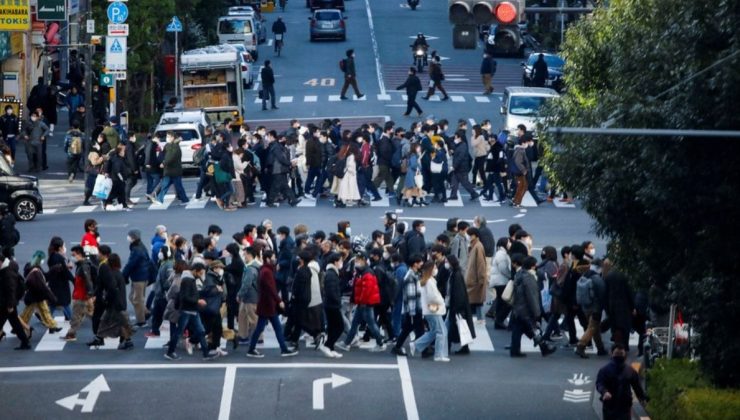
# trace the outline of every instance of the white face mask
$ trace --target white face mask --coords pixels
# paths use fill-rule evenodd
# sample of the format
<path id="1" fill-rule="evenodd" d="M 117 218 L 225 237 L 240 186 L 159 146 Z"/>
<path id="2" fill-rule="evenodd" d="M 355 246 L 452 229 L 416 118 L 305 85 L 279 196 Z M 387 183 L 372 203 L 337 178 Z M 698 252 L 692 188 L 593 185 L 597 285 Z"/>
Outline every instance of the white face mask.
<path id="1" fill-rule="evenodd" d="M 218 242 L 220 238 L 220 236 L 219 235 L 215 235 L 212 237 L 215 242 Z"/>
<path id="2" fill-rule="evenodd" d="M 589 255 L 593 257 L 594 256 L 596 255 L 596 249 L 594 246 L 592 249 L 591 247 L 591 252 L 589 252 Z"/>
<path id="3" fill-rule="evenodd" d="M 133 242 L 133 238 L 129 236 L 127 236 L 127 239 L 129 243 L 132 243 Z"/>
<path id="4" fill-rule="evenodd" d="M 159 253 L 158 255 L 158 259 L 160 260 L 164 260 L 164 257 L 162 253 Z"/>
<path id="5" fill-rule="evenodd" d="M 435 268 L 433 272 L 433 276 L 436 277 L 438 274 L 438 270 Z"/>
<path id="6" fill-rule="evenodd" d="M 421 226 L 419 229 L 419 231 L 422 235 L 423 234 L 426 232 L 426 228 L 425 226 Z"/>
<path id="7" fill-rule="evenodd" d="M 347 227 L 345 230 L 346 236 L 351 236 L 351 227 Z"/>
<path id="8" fill-rule="evenodd" d="M 220 276 L 223 276 L 224 272 L 224 270 L 219 268 L 219 269 L 214 270 L 214 272 Z"/>
<path id="9" fill-rule="evenodd" d="M 13 114 L 13 110 L 11 109 L 7 110 L 6 113 L 7 115 L 11 115 Z"/>
<path id="10" fill-rule="evenodd" d="M 444 267 L 449 270 L 451 267 L 449 263 L 450 262 L 445 262 Z"/>
<path id="11" fill-rule="evenodd" d="M 390 254 L 387 252 L 383 252 L 383 259 L 387 260 L 388 259 L 390 258 Z"/>

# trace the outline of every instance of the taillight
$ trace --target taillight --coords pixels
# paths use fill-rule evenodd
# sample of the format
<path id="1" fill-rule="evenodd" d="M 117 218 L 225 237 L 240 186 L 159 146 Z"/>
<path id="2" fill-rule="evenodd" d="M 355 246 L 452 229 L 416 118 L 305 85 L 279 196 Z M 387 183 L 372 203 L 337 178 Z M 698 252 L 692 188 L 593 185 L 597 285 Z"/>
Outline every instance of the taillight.
<path id="1" fill-rule="evenodd" d="M 345 22 L 342 20 L 339 21 L 340 25 L 341 28 L 345 28 Z"/>
<path id="2" fill-rule="evenodd" d="M 191 150 L 196 151 L 202 147 L 202 145 L 200 144 L 195 144 L 191 146 Z"/>

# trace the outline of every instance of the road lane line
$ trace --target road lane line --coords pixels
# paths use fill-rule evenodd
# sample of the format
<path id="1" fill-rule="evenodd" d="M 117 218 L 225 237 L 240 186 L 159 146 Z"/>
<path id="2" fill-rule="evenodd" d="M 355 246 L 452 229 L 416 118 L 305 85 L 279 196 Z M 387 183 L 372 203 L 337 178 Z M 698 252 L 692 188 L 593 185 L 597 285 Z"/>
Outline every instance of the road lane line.
<path id="1" fill-rule="evenodd" d="M 230 417 L 230 413 L 233 395 L 236 371 L 236 367 L 230 366 L 226 368 L 221 401 L 218 420 L 228 420 Z"/>
<path id="2" fill-rule="evenodd" d="M 380 61 L 378 44 L 375 35 L 371 9 L 369 0 L 365 0 L 365 2 L 368 20 L 373 51 L 374 55 L 376 70 L 380 94 L 386 95 L 385 87 L 383 79 Z"/>
<path id="3" fill-rule="evenodd" d="M 397 356 L 397 361 L 401 382 L 404 404 L 406 410 L 407 420 L 418 420 L 419 416 L 418 409 L 416 404 L 410 372 L 407 359 L 407 357 Z"/>
<path id="4" fill-rule="evenodd" d="M 205 363 L 201 364 L 191 363 L 173 363 L 171 364 L 103 364 L 69 365 L 23 366 L 0 368 L 0 373 L 46 372 L 71 371 L 121 370 L 170 370 L 193 369 L 223 369 L 231 367 L 242 369 L 355 369 L 378 370 L 394 370 L 400 367 L 395 364 L 365 364 L 321 363 L 256 363 L 252 364 L 242 363 Z"/>

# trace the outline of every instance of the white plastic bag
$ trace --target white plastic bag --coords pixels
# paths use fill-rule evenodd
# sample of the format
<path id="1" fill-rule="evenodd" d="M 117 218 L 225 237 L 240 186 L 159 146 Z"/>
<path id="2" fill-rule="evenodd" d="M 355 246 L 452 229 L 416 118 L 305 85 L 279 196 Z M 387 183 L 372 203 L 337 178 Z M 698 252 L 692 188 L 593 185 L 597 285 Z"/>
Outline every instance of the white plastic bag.
<path id="1" fill-rule="evenodd" d="M 467 322 L 465 318 L 458 314 L 456 316 L 456 320 L 460 341 L 460 345 L 463 346 L 471 344 L 474 340 L 473 338 Z"/>
<path id="2" fill-rule="evenodd" d="M 93 195 L 98 198 L 102 200 L 107 199 L 111 191 L 112 187 L 112 180 L 104 175 L 99 173 L 96 178 L 93 191 Z"/>

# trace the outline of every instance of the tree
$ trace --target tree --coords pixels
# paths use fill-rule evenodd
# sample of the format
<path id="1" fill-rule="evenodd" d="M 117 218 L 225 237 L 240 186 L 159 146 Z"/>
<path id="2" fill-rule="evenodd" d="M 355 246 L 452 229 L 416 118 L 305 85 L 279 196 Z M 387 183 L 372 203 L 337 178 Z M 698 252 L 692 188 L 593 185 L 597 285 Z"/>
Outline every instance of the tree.
<path id="1" fill-rule="evenodd" d="M 737 333 L 737 321 L 740 317 L 740 259 L 735 248 L 740 230 L 740 138 L 691 138 L 543 135 L 546 148 L 545 162 L 560 186 L 582 198 L 585 210 L 592 216 L 597 233 L 610 239 L 610 254 L 622 270 L 629 274 L 638 287 L 665 290 L 670 301 L 677 303 L 701 335 L 698 347 L 702 365 L 719 386 L 740 386 L 740 337 Z M 594 127 L 613 117 L 614 127 L 740 130 L 738 103 L 740 96 L 740 34 L 738 27 L 739 1 L 687 2 L 680 0 L 612 0 L 607 8 L 602 8 L 569 28 L 563 47 L 568 92 L 550 108 L 546 126 Z"/>

